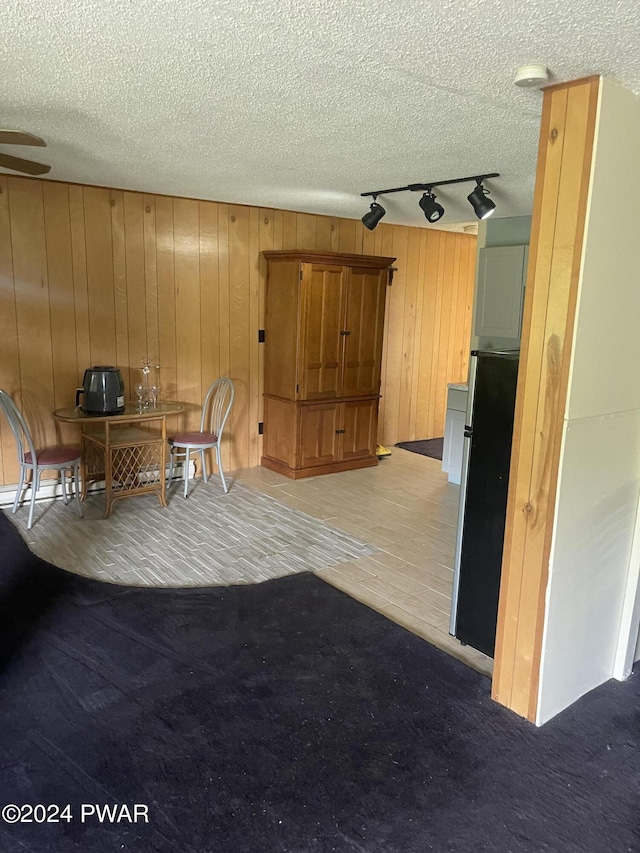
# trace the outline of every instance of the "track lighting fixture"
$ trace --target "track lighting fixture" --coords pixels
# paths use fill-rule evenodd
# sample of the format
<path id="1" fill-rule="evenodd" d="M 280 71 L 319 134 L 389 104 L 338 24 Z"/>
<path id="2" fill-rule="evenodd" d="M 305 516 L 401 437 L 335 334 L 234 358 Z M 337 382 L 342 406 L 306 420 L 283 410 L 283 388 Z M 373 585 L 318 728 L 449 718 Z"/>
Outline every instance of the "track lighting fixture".
<path id="1" fill-rule="evenodd" d="M 433 187 L 475 181 L 477 186 L 467 197 L 479 219 L 485 219 L 493 213 L 496 207 L 495 203 L 487 197 L 489 191 L 481 184 L 485 180 L 500 177 L 499 173 L 486 173 L 472 176 L 435 182 L 410 184 L 406 186 L 361 193 L 362 197 L 373 196 L 373 201 L 369 210 L 362 218 L 362 222 L 369 230 L 373 230 L 386 212 L 376 201 L 378 195 L 407 191 L 423 193 L 419 205 L 428 221 L 432 223 L 437 222 L 444 214 L 444 208 L 436 201 L 436 197 L 433 192 Z"/>
<path id="2" fill-rule="evenodd" d="M 436 222 L 444 215 L 444 209 L 440 204 L 436 202 L 436 198 L 431 189 L 429 189 L 424 194 L 420 200 L 419 205 L 423 211 L 426 218 L 429 222 Z"/>
<path id="3" fill-rule="evenodd" d="M 376 202 L 377 194 L 373 194 L 373 202 L 370 206 L 370 210 L 362 217 L 362 221 L 366 228 L 373 231 L 386 213 L 386 211 L 381 205 Z"/>
<path id="4" fill-rule="evenodd" d="M 488 192 L 483 186 L 480 179 L 477 179 L 477 186 L 467 197 L 479 219 L 484 220 L 493 214 L 496 206 L 494 202 L 487 198 Z"/>

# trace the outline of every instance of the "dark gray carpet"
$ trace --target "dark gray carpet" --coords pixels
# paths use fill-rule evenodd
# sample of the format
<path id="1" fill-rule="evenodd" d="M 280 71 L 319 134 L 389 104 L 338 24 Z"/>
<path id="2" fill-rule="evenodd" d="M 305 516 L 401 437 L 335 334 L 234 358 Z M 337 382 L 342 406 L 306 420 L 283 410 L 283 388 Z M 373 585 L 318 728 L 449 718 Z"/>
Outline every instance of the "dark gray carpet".
<path id="1" fill-rule="evenodd" d="M 55 853 L 116 851 L 178 853 L 405 853 L 490 851 L 500 853 L 620 853 L 639 849 L 638 679 L 604 685 L 539 731 L 490 701 L 488 680 L 313 576 L 304 574 L 252 586 L 195 590 L 151 590 L 110 586 L 67 574 L 32 557 L 9 522 L 0 513 L 0 787 L 3 803 L 71 805 L 71 822 L 9 824 L 0 820 L 0 850 L 10 853 Z M 101 823 L 93 816 L 81 823 L 81 804 L 148 804 L 149 824 Z"/>
<path id="2" fill-rule="evenodd" d="M 434 439 L 401 442 L 397 443 L 396 446 L 409 451 L 437 459 L 442 460 L 443 450 L 443 438 L 432 438 Z"/>

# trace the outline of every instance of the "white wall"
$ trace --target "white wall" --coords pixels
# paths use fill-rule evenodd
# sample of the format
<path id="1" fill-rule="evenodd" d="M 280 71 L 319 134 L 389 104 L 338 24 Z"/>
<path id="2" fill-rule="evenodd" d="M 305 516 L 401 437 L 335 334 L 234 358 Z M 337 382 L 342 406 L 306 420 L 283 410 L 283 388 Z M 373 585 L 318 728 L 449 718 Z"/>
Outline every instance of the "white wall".
<path id="1" fill-rule="evenodd" d="M 540 725 L 586 692 L 613 676 L 626 596 L 635 595 L 639 565 L 631 556 L 640 492 L 640 351 L 638 344 L 640 314 L 640 100 L 629 91 L 609 80 L 602 80 L 578 300 L 574 344 L 565 417 L 551 555 L 537 721 Z M 625 643 L 632 628 L 627 623 Z"/>

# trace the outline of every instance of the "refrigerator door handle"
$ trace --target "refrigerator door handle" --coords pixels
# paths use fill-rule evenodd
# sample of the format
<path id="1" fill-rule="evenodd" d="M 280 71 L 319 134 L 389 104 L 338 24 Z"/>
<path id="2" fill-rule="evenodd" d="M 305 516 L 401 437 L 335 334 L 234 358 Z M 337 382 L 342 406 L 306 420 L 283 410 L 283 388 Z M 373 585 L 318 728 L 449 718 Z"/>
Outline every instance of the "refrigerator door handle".
<path id="1" fill-rule="evenodd" d="M 457 530 L 454 563 L 454 571 L 449 632 L 452 636 L 456 636 L 458 594 L 459 590 L 461 556 L 462 552 L 462 543 L 466 498 L 468 470 L 471 447 L 471 441 L 465 428 L 465 437 L 463 445 L 463 453 L 459 499 Z"/>
<path id="2" fill-rule="evenodd" d="M 466 498 L 468 470 L 471 447 L 471 437 L 473 429 L 473 415 L 478 358 L 477 351 L 472 351 L 470 355 L 469 366 L 467 404 L 464 432 L 463 453 L 460 486 L 454 567 L 454 571 L 449 633 L 454 637 L 456 632 L 458 595 L 459 590 L 462 543 Z"/>
<path id="3" fill-rule="evenodd" d="M 472 351 L 469 362 L 468 388 L 466 416 L 465 428 L 470 429 L 473 425 L 473 415 L 476 385 L 476 379 L 478 360 L 477 351 Z"/>

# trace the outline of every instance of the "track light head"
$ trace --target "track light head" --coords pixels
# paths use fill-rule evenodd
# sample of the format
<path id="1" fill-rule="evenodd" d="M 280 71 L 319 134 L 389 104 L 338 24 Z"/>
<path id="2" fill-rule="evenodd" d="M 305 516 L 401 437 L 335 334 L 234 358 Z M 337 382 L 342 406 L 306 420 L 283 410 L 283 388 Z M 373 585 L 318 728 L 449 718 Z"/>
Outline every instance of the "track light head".
<path id="1" fill-rule="evenodd" d="M 440 204 L 436 202 L 436 198 L 430 187 L 423 195 L 419 202 L 419 205 L 423 211 L 427 220 L 432 223 L 437 221 L 444 215 L 444 209 Z"/>
<path id="2" fill-rule="evenodd" d="M 487 197 L 489 191 L 482 186 L 481 180 L 477 179 L 477 187 L 469 194 L 467 198 L 474 210 L 478 219 L 484 220 L 493 214 L 496 206 L 494 202 Z"/>
<path id="3" fill-rule="evenodd" d="M 362 221 L 366 228 L 370 230 L 374 230 L 380 221 L 386 214 L 386 210 L 379 204 L 376 201 L 377 196 L 374 195 L 374 201 L 370 206 L 370 210 L 362 217 Z"/>

